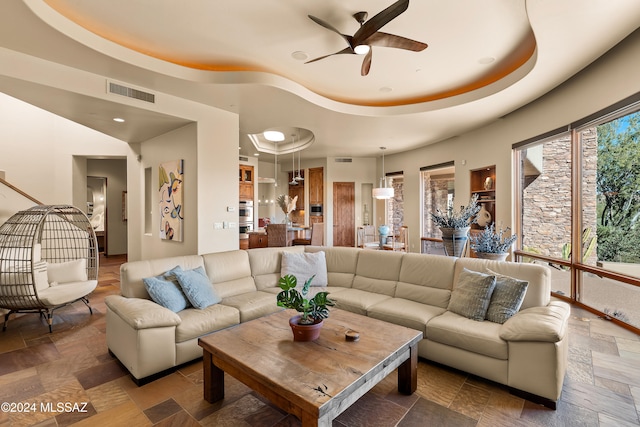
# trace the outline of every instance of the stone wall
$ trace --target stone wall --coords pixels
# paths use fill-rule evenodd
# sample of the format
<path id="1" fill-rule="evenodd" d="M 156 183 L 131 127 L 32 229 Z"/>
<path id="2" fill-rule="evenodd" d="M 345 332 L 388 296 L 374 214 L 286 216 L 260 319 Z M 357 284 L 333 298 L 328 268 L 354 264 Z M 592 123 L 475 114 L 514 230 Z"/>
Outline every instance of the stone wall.
<path id="1" fill-rule="evenodd" d="M 454 175 L 434 177 L 427 172 L 422 174 L 424 192 L 423 209 L 424 214 L 422 236 L 427 237 L 441 238 L 441 234 L 440 230 L 433 222 L 430 214 L 439 208 L 444 211 L 447 207 L 449 188 L 455 180 Z"/>
<path id="2" fill-rule="evenodd" d="M 541 175 L 524 177 L 524 189 L 522 197 L 523 219 L 523 249 L 544 255 L 561 258 L 563 245 L 571 240 L 571 145 L 570 135 L 543 144 Z M 583 132 L 583 194 L 582 198 L 583 214 L 583 227 L 591 227 L 591 235 L 595 237 L 596 227 L 596 188 L 595 183 L 597 168 L 597 145 L 596 128 Z"/>
<path id="3" fill-rule="evenodd" d="M 390 185 L 394 190 L 394 197 L 388 201 L 388 214 L 387 223 L 390 227 L 392 232 L 396 234 L 401 226 L 404 225 L 404 180 L 402 176 L 396 176 L 389 179 Z"/>

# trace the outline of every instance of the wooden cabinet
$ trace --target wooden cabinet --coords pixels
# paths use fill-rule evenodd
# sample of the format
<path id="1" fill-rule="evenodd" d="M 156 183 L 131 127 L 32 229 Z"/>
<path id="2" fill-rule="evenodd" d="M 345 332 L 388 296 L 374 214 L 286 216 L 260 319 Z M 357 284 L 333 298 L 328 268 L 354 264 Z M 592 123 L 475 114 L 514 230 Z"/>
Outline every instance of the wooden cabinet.
<path id="1" fill-rule="evenodd" d="M 325 222 L 323 216 L 311 216 L 309 217 L 310 221 L 309 220 L 310 224 L 319 223 Z"/>
<path id="2" fill-rule="evenodd" d="M 317 168 L 310 168 L 308 173 L 309 191 L 309 204 L 323 204 L 323 170 L 322 166 Z"/>
<path id="3" fill-rule="evenodd" d="M 478 202 L 481 206 L 481 210 L 477 216 L 479 224 L 473 224 L 471 229 L 482 229 L 487 225 L 489 225 L 495 221 L 496 184 L 496 167 L 494 165 L 470 171 L 470 183 L 471 195 L 478 194 Z"/>
<path id="4" fill-rule="evenodd" d="M 246 200 L 253 200 L 254 196 L 254 167 L 249 165 L 239 165 L 239 199 L 243 201 Z"/>
<path id="5" fill-rule="evenodd" d="M 263 248 L 268 246 L 268 237 L 266 233 L 249 233 L 248 246 L 250 249 L 255 248 Z"/>
<path id="6" fill-rule="evenodd" d="M 239 242 L 239 249 L 244 250 L 249 249 L 249 239 L 240 239 Z"/>

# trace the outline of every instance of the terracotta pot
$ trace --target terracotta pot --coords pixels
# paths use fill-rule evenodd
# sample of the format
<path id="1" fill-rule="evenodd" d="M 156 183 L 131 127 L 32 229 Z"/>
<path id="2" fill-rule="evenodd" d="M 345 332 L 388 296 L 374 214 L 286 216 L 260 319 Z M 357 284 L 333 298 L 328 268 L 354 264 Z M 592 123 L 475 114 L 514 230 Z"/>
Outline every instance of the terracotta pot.
<path id="1" fill-rule="evenodd" d="M 290 318 L 289 323 L 293 333 L 294 341 L 313 341 L 317 339 L 320 335 L 321 329 L 323 325 L 323 320 L 313 324 L 307 325 L 302 325 L 298 324 L 298 323 L 302 316 L 301 315 L 297 315 Z"/>
<path id="2" fill-rule="evenodd" d="M 444 248 L 447 256 L 461 257 L 468 239 L 468 232 L 470 227 L 455 229 L 457 228 L 445 228 L 441 227 L 442 237 Z"/>
<path id="3" fill-rule="evenodd" d="M 476 256 L 479 258 L 492 260 L 499 261 L 505 261 L 508 255 L 508 253 L 494 253 L 476 252 Z"/>

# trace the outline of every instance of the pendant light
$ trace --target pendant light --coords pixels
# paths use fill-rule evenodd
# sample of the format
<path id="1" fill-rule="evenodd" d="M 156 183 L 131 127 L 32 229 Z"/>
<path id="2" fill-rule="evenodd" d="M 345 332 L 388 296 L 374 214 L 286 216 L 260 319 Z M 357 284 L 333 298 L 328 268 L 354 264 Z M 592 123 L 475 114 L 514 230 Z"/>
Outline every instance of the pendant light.
<path id="1" fill-rule="evenodd" d="M 275 154 L 274 173 L 274 186 L 276 189 L 278 185 L 277 180 L 278 182 L 278 176 L 277 172 L 278 168 L 277 153 L 277 148 L 274 154 Z"/>
<path id="2" fill-rule="evenodd" d="M 295 151 L 293 151 L 292 154 L 292 170 L 291 174 L 292 178 L 291 182 L 289 182 L 289 185 L 296 185 L 298 184 L 295 171 Z"/>
<path id="3" fill-rule="evenodd" d="M 303 150 L 299 149 L 298 152 L 298 171 L 296 177 L 295 176 L 296 181 L 301 182 L 299 181 L 304 181 L 304 177 L 302 177 L 301 172 L 300 166 L 301 152 Z"/>
<path id="4" fill-rule="evenodd" d="M 382 151 L 382 176 L 380 184 L 380 187 L 372 189 L 372 196 L 377 199 L 389 199 L 394 197 L 394 189 L 386 186 L 387 183 L 385 174 L 384 157 L 384 150 L 386 150 L 386 147 L 379 147 Z"/>

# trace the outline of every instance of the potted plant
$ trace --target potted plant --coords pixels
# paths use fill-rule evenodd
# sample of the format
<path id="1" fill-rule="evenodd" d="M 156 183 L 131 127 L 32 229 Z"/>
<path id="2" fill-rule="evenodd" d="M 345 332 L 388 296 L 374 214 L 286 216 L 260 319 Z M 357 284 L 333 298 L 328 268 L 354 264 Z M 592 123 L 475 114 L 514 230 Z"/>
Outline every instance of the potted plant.
<path id="1" fill-rule="evenodd" d="M 297 278 L 293 275 L 289 274 L 280 278 L 278 285 L 282 289 L 277 296 L 277 305 L 284 308 L 293 309 L 302 314 L 291 317 L 289 322 L 294 336 L 294 341 L 312 341 L 318 338 L 324 319 L 329 318 L 329 311 L 328 306 L 335 306 L 334 301 L 328 298 L 328 292 L 319 292 L 312 298 L 307 298 L 311 282 L 315 276 L 311 276 L 304 284 L 301 291 L 296 289 L 297 283 Z"/>
<path id="2" fill-rule="evenodd" d="M 473 194 L 468 205 L 460 207 L 458 211 L 451 206 L 444 212 L 437 208 L 435 213 L 431 213 L 432 220 L 440 229 L 442 233 L 442 238 L 446 254 L 450 256 L 461 257 L 468 238 L 468 234 L 471 224 L 475 223 L 475 217 L 480 209 L 478 203 L 478 194 Z"/>
<path id="3" fill-rule="evenodd" d="M 493 223 L 490 225 L 486 226 L 482 232 L 470 237 L 470 247 L 476 254 L 478 258 L 492 259 L 495 260 L 504 261 L 508 255 L 509 250 L 518 237 L 514 234 L 510 235 L 505 235 L 511 228 L 501 229 L 497 232 Z"/>

